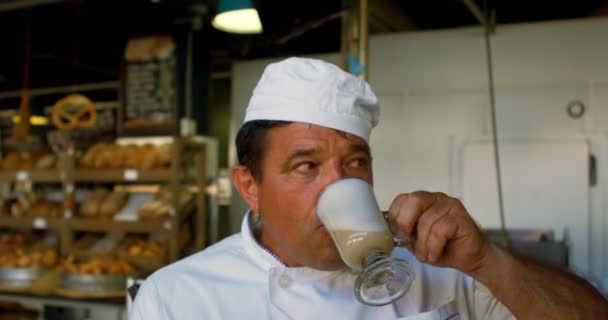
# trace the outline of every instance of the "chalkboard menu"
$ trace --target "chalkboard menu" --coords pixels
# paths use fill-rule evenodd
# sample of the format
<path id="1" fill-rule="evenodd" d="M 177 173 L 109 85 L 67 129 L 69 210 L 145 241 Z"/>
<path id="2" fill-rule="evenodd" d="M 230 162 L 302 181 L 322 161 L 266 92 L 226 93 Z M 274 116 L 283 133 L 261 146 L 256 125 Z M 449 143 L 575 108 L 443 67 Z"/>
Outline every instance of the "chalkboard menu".
<path id="1" fill-rule="evenodd" d="M 119 131 L 128 135 L 165 134 L 172 134 L 177 132 L 177 91 L 177 60 L 175 52 L 175 44 L 171 36 L 151 36 L 142 38 L 130 39 L 127 44 L 125 52 L 125 61 L 123 70 L 121 122 L 119 120 Z"/>

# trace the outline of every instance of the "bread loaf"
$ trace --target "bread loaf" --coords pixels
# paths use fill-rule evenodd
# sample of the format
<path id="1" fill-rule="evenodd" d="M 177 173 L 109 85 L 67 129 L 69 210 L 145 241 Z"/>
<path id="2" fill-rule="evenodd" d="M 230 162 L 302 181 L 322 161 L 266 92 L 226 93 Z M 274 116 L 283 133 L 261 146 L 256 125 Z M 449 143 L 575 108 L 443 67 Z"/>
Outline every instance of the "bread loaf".
<path id="1" fill-rule="evenodd" d="M 155 195 L 155 200 L 157 200 L 171 204 L 173 203 L 173 194 L 169 188 L 161 188 Z M 184 188 L 179 188 L 177 192 L 178 200 L 178 204 L 177 202 L 178 207 L 184 206 L 187 202 L 191 200 L 193 195 L 188 189 Z"/>
<path id="2" fill-rule="evenodd" d="M 129 145 L 125 147 L 125 166 L 126 168 L 135 169 L 139 168 L 143 160 L 143 156 L 141 151 L 141 147 L 140 147 L 133 145 Z"/>
<path id="3" fill-rule="evenodd" d="M 170 167 L 172 160 L 172 150 L 173 144 L 168 144 L 157 146 L 146 144 L 141 146 L 129 145 L 126 146 L 114 144 L 97 143 L 92 147 L 80 158 L 80 167 L 100 169 L 105 169 L 109 168 L 114 169 L 130 168 L 144 170 L 148 170 L 157 168 Z"/>
<path id="4" fill-rule="evenodd" d="M 37 167 L 37 164 L 39 160 L 46 156 L 51 154 L 51 152 L 47 149 L 40 149 L 32 152 L 28 154 L 25 154 L 24 160 L 22 161 L 20 165 L 20 169 L 25 170 L 29 170 Z"/>
<path id="5" fill-rule="evenodd" d="M 21 217 L 25 215 L 26 210 L 25 210 L 20 202 L 17 202 L 13 203 L 10 209 L 10 215 L 13 217 Z"/>
<path id="6" fill-rule="evenodd" d="M 15 170 L 19 169 L 22 159 L 20 153 L 16 152 L 10 152 L 3 158 L 2 163 L 2 169 L 7 170 Z"/>
<path id="7" fill-rule="evenodd" d="M 116 148 L 118 147 L 111 145 L 107 145 L 100 149 L 95 155 L 93 159 L 93 169 L 104 169 L 110 167 L 114 160 L 113 158 L 117 155 Z"/>
<path id="8" fill-rule="evenodd" d="M 40 200 L 34 204 L 27 210 L 26 215 L 31 216 L 45 217 L 52 218 L 60 218 L 63 216 L 61 204 L 48 201 L 44 200 Z"/>
<path id="9" fill-rule="evenodd" d="M 94 217 L 98 216 L 100 212 L 100 208 L 104 200 L 109 193 L 108 189 L 102 188 L 96 188 L 89 198 L 80 206 L 80 215 L 87 217 Z"/>
<path id="10" fill-rule="evenodd" d="M 157 147 L 156 150 L 157 155 L 158 159 L 158 167 L 169 167 L 171 166 L 172 158 L 172 149 L 173 145 L 171 144 L 166 144 Z"/>
<path id="11" fill-rule="evenodd" d="M 40 169 L 50 169 L 56 166 L 56 160 L 57 160 L 55 155 L 51 153 L 49 153 L 39 158 L 36 163 L 35 168 Z"/>
<path id="12" fill-rule="evenodd" d="M 99 212 L 100 217 L 106 218 L 110 218 L 112 217 L 121 210 L 123 206 L 127 203 L 128 197 L 128 193 L 120 191 L 115 191 L 110 194 L 105 198 L 101 204 Z"/>
<path id="13" fill-rule="evenodd" d="M 86 168 L 93 168 L 94 164 L 94 160 L 99 152 L 107 146 L 107 144 L 105 143 L 97 143 L 87 150 L 87 151 L 80 159 L 79 163 L 81 167 Z"/>
<path id="14" fill-rule="evenodd" d="M 138 212 L 138 218 L 141 220 L 156 220 L 163 219 L 169 216 L 171 212 L 171 206 L 167 203 L 162 201 L 155 200 L 144 203 L 139 209 Z"/>
<path id="15" fill-rule="evenodd" d="M 156 151 L 155 147 L 148 147 L 145 152 L 141 166 L 142 171 L 143 170 L 149 170 L 158 167 L 160 163 L 159 155 Z"/>
<path id="16" fill-rule="evenodd" d="M 66 271 L 71 273 L 101 275 L 130 275 L 136 273 L 137 271 L 129 262 L 124 259 L 117 258 L 110 255 L 101 255 L 80 259 L 76 259 L 74 256 L 70 255 L 61 263 Z"/>
<path id="17" fill-rule="evenodd" d="M 127 148 L 122 146 L 115 145 L 115 146 L 108 148 L 107 152 L 109 157 L 108 162 L 108 166 L 106 167 L 113 169 L 120 169 L 125 167 L 126 154 Z"/>

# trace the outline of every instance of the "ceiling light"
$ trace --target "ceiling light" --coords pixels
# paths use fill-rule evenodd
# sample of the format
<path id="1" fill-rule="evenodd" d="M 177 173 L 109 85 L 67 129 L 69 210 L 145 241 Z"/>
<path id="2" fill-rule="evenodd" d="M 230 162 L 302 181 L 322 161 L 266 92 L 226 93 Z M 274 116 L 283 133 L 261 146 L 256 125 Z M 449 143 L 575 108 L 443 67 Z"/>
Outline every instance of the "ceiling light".
<path id="1" fill-rule="evenodd" d="M 212 25 L 219 30 L 232 33 L 249 34 L 261 33 L 263 30 L 261 22 L 257 11 L 250 0 L 220 0 L 219 2 L 216 16 L 212 19 Z"/>

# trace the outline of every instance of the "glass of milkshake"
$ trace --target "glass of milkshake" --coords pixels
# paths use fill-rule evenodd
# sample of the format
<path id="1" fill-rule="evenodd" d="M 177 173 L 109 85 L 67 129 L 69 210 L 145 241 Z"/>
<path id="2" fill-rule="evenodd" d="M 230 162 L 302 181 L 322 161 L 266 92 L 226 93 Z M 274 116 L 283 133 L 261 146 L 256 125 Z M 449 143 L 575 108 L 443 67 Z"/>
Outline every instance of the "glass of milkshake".
<path id="1" fill-rule="evenodd" d="M 406 261 L 390 256 L 396 241 L 401 242 L 394 237 L 379 207 L 371 185 L 359 178 L 346 178 L 334 182 L 327 186 L 321 194 L 317 204 L 317 214 L 334 241 L 341 257 L 345 264 L 353 270 L 359 272 L 355 282 L 354 292 L 357 299 L 364 304 L 378 306 L 390 303 L 400 298 L 409 288 L 414 279 L 414 275 Z"/>

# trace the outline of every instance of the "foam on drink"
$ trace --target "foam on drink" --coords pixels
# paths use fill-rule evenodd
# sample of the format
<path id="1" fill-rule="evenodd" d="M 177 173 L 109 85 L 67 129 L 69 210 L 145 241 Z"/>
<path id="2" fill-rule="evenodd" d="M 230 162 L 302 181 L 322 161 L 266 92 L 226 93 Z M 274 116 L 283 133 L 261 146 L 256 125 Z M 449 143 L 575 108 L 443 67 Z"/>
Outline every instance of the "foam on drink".
<path id="1" fill-rule="evenodd" d="M 362 261 L 371 250 L 381 250 L 388 254 L 392 253 L 393 245 L 392 236 L 378 206 L 373 190 L 366 181 L 356 178 L 347 178 L 335 182 L 327 186 L 319 198 L 317 205 L 317 214 L 330 233 L 339 251 L 342 260 L 350 267 L 356 270 L 360 270 Z"/>

